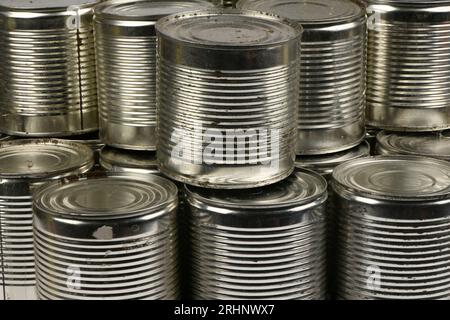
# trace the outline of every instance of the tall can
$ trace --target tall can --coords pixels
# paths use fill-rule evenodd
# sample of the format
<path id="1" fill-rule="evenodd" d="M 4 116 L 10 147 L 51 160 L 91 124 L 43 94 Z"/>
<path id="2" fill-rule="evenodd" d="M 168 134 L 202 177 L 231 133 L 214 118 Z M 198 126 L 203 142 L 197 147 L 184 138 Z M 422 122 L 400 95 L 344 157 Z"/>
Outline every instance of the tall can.
<path id="1" fill-rule="evenodd" d="M 157 163 L 156 152 L 148 151 L 136 151 L 119 149 L 107 146 L 102 149 L 100 153 L 100 164 L 102 168 L 108 172 L 117 172 L 140 173 L 159 174 L 158 165 Z"/>
<path id="2" fill-rule="evenodd" d="M 98 174 L 58 181 L 44 186 L 38 190 L 33 206 L 35 216 L 34 221 L 34 239 L 36 262 L 37 289 L 40 299 L 114 300 L 133 299 L 175 299 L 179 297 L 178 280 L 177 231 L 176 219 L 177 199 L 177 187 L 168 180 L 154 175 L 141 176 L 126 174 L 114 173 L 112 174 Z"/>
<path id="3" fill-rule="evenodd" d="M 86 146 L 61 140 L 45 140 L 25 139 L 0 143 L 0 276 L 0 300 L 32 300 L 37 299 L 35 287 L 35 267 L 33 251 L 33 243 L 32 222 L 33 218 L 32 207 L 32 201 L 34 190 L 46 182 L 64 177 L 89 171 L 94 163 L 92 151 Z"/>
<path id="4" fill-rule="evenodd" d="M 120 148 L 138 150 L 155 150 L 156 146 L 156 34 L 155 27 L 156 21 L 165 16 L 176 13 L 211 7 L 215 7 L 212 3 L 200 0 L 162 0 L 158 1 L 150 0 L 139 1 L 121 0 L 111 0 L 103 3 L 95 8 L 95 27 L 98 79 L 100 130 L 101 139 L 108 145 Z"/>
<path id="5" fill-rule="evenodd" d="M 186 186 L 186 190 L 189 209 L 188 219 L 190 242 L 190 264 L 193 299 L 324 299 L 326 292 L 325 280 L 326 244 L 326 223 L 324 205 L 327 198 L 326 181 L 318 174 L 305 170 L 298 170 L 285 180 L 270 186 L 247 190 L 215 190 Z"/>
<path id="6" fill-rule="evenodd" d="M 93 10 L 96 0 L 76 0 L 56 1 L 0 0 L 0 7 L 0 88 L 0 132 L 18 136 L 47 137 L 74 135 L 98 130 L 96 74 L 93 26 Z"/>
<path id="7" fill-rule="evenodd" d="M 301 24 L 304 29 L 302 37 L 302 53 L 300 71 L 300 86 L 298 124 L 298 136 L 296 151 L 297 155 L 313 155 L 338 152 L 349 149 L 357 145 L 364 139 L 365 131 L 365 70 L 366 18 L 364 9 L 356 3 L 349 0 L 242 0 L 237 3 L 239 8 L 271 12 L 291 19 Z"/>
<path id="8" fill-rule="evenodd" d="M 294 170 L 298 98 L 301 26 L 271 14 L 233 9 L 223 10 L 217 9 L 185 13 L 164 18 L 157 23 L 158 41 L 158 160 L 161 172 L 175 180 L 197 186 L 228 189 L 256 187 L 276 182 L 287 177 Z"/>
<path id="9" fill-rule="evenodd" d="M 368 65 L 367 88 L 367 111 L 366 115 L 368 124 L 375 127 L 393 131 L 437 131 L 450 128 L 450 94 L 448 90 L 450 83 L 450 52 L 447 47 L 450 40 L 450 1 L 439 1 L 419 0 L 415 1 L 371 0 L 367 8 L 368 16 Z"/>
<path id="10" fill-rule="evenodd" d="M 411 156 L 392 156 L 390 157 L 375 157 L 350 161 L 336 168 L 333 174 L 333 187 L 337 197 L 339 222 L 338 227 L 338 241 L 337 296 L 341 299 L 450 299 L 450 267 L 448 261 L 448 254 L 450 247 L 450 163 L 439 159 Z"/>

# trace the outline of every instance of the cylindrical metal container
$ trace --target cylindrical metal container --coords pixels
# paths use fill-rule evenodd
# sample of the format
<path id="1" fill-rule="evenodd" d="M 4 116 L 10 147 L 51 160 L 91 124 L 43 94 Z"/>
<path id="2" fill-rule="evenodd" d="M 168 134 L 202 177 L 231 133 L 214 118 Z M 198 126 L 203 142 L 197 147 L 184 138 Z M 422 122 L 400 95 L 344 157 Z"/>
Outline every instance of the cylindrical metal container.
<path id="1" fill-rule="evenodd" d="M 102 168 L 109 172 L 118 172 L 141 173 L 159 174 L 156 156 L 156 152 L 148 151 L 132 151 L 119 149 L 107 146 L 100 151 L 100 159 L 99 161 Z"/>
<path id="2" fill-rule="evenodd" d="M 410 155 L 425 156 L 450 161 L 450 137 L 443 135 L 440 133 L 399 133 L 382 131 L 377 136 L 377 142 L 376 151 L 378 155 Z"/>
<path id="3" fill-rule="evenodd" d="M 270 184 L 286 178 L 293 171 L 295 160 L 296 122 L 298 103 L 298 85 L 301 27 L 289 21 L 270 14 L 232 9 L 226 10 L 217 9 L 174 15 L 161 19 L 156 26 L 158 34 L 158 99 L 157 103 L 159 120 L 158 159 L 161 172 L 177 181 L 204 187 L 223 188 L 249 188 Z"/>
<path id="4" fill-rule="evenodd" d="M 86 146 L 61 140 L 31 140 L 26 139 L 0 143 L 0 272 L 0 299 L 13 300 L 36 299 L 35 284 L 35 274 L 33 250 L 32 217 L 32 195 L 35 188 L 48 181 L 75 174 L 79 174 L 89 171 L 94 164 L 92 151 Z"/>
<path id="5" fill-rule="evenodd" d="M 450 36 L 450 1 L 410 0 L 412 1 L 376 0 L 371 0 L 367 9 L 369 15 L 368 46 L 367 107 L 367 122 L 372 126 L 394 131 L 435 131 L 450 128 L 450 93 L 448 89 L 450 85 L 450 52 L 449 48 Z"/>
<path id="6" fill-rule="evenodd" d="M 39 1 L 19 0 L 0 0 L 0 78 L 0 132 L 21 136 L 62 136 L 78 134 L 98 130 L 95 54 L 93 28 L 93 10 L 96 0 L 69 0 L 59 1 L 43 0 Z"/>
<path id="7" fill-rule="evenodd" d="M 298 124 L 298 137 L 296 151 L 297 155 L 313 155 L 336 152 L 352 148 L 360 143 L 364 139 L 365 131 L 364 113 L 365 107 L 365 57 L 366 23 L 365 11 L 361 6 L 349 0 L 241 0 L 237 6 L 241 8 L 275 13 L 301 23 L 304 29 L 302 37 L 302 52 L 300 72 L 300 86 Z"/>
<path id="8" fill-rule="evenodd" d="M 450 164 L 445 161 L 429 158 L 410 156 L 397 156 L 395 157 L 375 157 L 350 161 L 336 168 L 333 174 L 333 187 L 337 196 L 339 222 L 338 233 L 338 246 L 337 291 L 339 299 L 450 299 L 450 269 L 448 255 L 450 248 Z"/>
<path id="9" fill-rule="evenodd" d="M 310 171 L 298 170 L 285 180 L 270 186 L 247 190 L 213 190 L 187 186 L 186 190 L 189 209 L 188 219 L 190 242 L 190 263 L 192 291 L 194 299 L 324 299 L 326 292 L 325 276 L 326 244 L 326 226 L 324 205 L 327 197 L 326 182 L 321 176 Z"/>
<path id="10" fill-rule="evenodd" d="M 179 297 L 178 280 L 177 230 L 176 222 L 177 187 L 169 180 L 153 175 L 114 174 L 99 174 L 56 182 L 45 186 L 38 190 L 34 203 L 34 241 L 35 249 L 37 286 L 39 298 L 52 300 L 63 299 L 77 299 L 81 300 L 98 299 L 118 300 L 127 299 L 175 299 Z"/>
<path id="11" fill-rule="evenodd" d="M 91 148 L 94 153 L 94 157 L 96 164 L 98 164 L 99 158 L 99 154 L 101 150 L 105 145 L 104 144 L 99 138 L 97 131 L 96 133 L 86 134 L 85 135 L 73 136 L 68 139 L 63 139 L 70 141 L 83 144 L 86 145 Z"/>
<path id="12" fill-rule="evenodd" d="M 121 0 L 110 0 L 95 7 L 95 27 L 98 79 L 100 130 L 101 139 L 108 145 L 121 148 L 139 150 L 155 150 L 156 146 L 156 43 L 155 24 L 157 20 L 171 14 L 215 6 L 210 2 L 198 0 L 162 0 L 158 1 L 150 0 L 139 1 Z"/>

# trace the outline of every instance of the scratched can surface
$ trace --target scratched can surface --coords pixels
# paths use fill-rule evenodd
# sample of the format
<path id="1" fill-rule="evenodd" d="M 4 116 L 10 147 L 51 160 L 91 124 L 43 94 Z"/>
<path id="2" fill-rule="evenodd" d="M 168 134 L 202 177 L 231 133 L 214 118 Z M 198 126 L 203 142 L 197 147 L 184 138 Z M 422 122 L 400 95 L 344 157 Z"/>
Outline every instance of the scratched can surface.
<path id="1" fill-rule="evenodd" d="M 147 0 L 143 1 L 111 0 L 95 7 L 95 27 L 97 62 L 98 74 L 100 129 L 102 140 L 108 145 L 120 148 L 139 150 L 155 150 L 156 146 L 156 38 L 155 27 L 156 21 L 165 16 L 176 13 L 210 7 L 215 7 L 210 2 L 198 0 L 163 0 L 159 1 Z"/>
<path id="2" fill-rule="evenodd" d="M 341 299 L 450 299 L 450 268 L 448 262 L 448 252 L 450 248 L 450 164 L 442 160 L 412 156 L 388 156 L 354 160 L 337 167 L 333 174 L 333 187 L 336 194 L 338 211 L 338 238 L 337 297 Z"/>
<path id="3" fill-rule="evenodd" d="M 141 173 L 159 174 L 156 156 L 156 152 L 148 151 L 136 151 L 119 149 L 107 146 L 100 151 L 100 164 L 102 168 L 109 172 L 118 172 Z"/>
<path id="4" fill-rule="evenodd" d="M 365 109 L 365 63 L 366 19 L 364 9 L 356 3 L 349 0 L 241 0 L 238 4 L 238 8 L 270 12 L 289 18 L 301 24 L 304 29 L 302 37 L 302 50 L 300 70 L 300 86 L 298 124 L 298 137 L 296 149 L 296 153 L 300 155 L 310 155 L 332 153 L 352 148 L 360 143 L 364 139 L 365 129 L 364 115 Z"/>
<path id="5" fill-rule="evenodd" d="M 246 190 L 215 190 L 186 186 L 187 200 L 189 208 L 188 219 L 190 243 L 190 262 L 192 293 L 194 299 L 323 299 L 325 295 L 326 240 L 325 203 L 327 196 L 325 179 L 312 171 L 298 170 L 285 180 L 269 186 Z"/>
<path id="6" fill-rule="evenodd" d="M 450 40 L 450 1 L 413 1 L 371 0 L 367 9 L 369 17 L 368 45 L 367 110 L 366 114 L 368 125 L 393 131 L 437 131 L 450 128 L 450 94 L 448 90 L 450 83 L 450 52 L 447 45 Z"/>
<path id="7" fill-rule="evenodd" d="M 163 18 L 157 23 L 158 41 L 158 98 L 157 105 L 159 114 L 158 129 L 158 160 L 161 172 L 175 180 L 197 186 L 230 189 L 255 187 L 276 182 L 288 176 L 294 168 L 295 157 L 296 123 L 298 104 L 298 85 L 301 27 L 289 21 L 270 14 L 232 9 L 224 10 L 217 9 L 192 12 Z"/>
<path id="8" fill-rule="evenodd" d="M 0 131 L 11 135 L 39 137 L 50 136 L 74 135 L 98 130 L 96 74 L 93 23 L 93 7 L 97 1 L 93 0 L 65 0 L 61 1 L 39 0 L 0 0 L 0 7 L 0 81 Z"/>
<path id="9" fill-rule="evenodd" d="M 37 291 L 40 299 L 78 299 L 82 300 L 97 299 L 119 300 L 126 299 L 175 299 L 179 297 L 178 280 L 177 230 L 176 218 L 177 200 L 177 187 L 167 179 L 154 175 L 139 175 L 119 173 L 88 175 L 84 177 L 61 180 L 44 186 L 38 190 L 33 206 L 34 214 L 34 239 L 36 263 Z"/>
<path id="10" fill-rule="evenodd" d="M 0 143 L 0 276 L 0 299 L 10 300 L 36 299 L 32 225 L 32 198 L 34 189 L 45 182 L 71 175 L 83 173 L 89 171 L 94 163 L 92 151 L 86 146 L 61 140 L 43 140 L 27 139 L 25 140 L 16 140 Z"/>
<path id="11" fill-rule="evenodd" d="M 450 131 L 446 131 L 437 133 L 410 133 L 390 132 L 382 131 L 377 136 L 377 142 L 376 151 L 378 155 L 413 155 L 430 157 L 450 161 Z"/>

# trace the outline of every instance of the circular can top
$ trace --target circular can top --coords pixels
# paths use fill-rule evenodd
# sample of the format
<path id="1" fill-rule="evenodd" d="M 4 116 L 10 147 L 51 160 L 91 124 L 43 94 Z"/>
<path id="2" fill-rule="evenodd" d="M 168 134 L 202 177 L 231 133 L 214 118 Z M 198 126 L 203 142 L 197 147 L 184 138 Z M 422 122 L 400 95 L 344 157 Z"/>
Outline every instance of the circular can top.
<path id="1" fill-rule="evenodd" d="M 367 141 L 362 143 L 362 144 L 349 150 L 344 151 L 330 154 L 313 156 L 297 156 L 296 161 L 296 167 L 309 169 L 315 171 L 320 174 L 324 175 L 328 175 L 332 173 L 335 167 L 347 161 L 351 160 L 370 156 L 370 147 Z"/>
<path id="2" fill-rule="evenodd" d="M 157 163 L 156 152 L 148 151 L 139 151 L 123 150 L 111 147 L 105 146 L 100 152 L 100 161 L 109 165 L 113 167 L 122 167 L 144 169 L 149 169 L 157 171 L 158 165 Z"/>
<path id="3" fill-rule="evenodd" d="M 98 0 L 37 0 L 0 0 L 0 11 L 5 11 L 16 10 L 20 11 L 43 12 L 66 11 L 70 11 L 72 7 L 80 7 L 91 6 L 100 1 Z"/>
<path id="4" fill-rule="evenodd" d="M 450 163 L 437 159 L 413 156 L 382 156 L 353 160 L 338 166 L 333 173 L 333 177 L 336 187 L 341 187 L 348 192 L 354 195 L 361 195 L 370 198 L 390 200 L 418 201 L 438 199 L 450 196 Z"/>
<path id="5" fill-rule="evenodd" d="M 64 218 L 78 220 L 106 220 L 123 219 L 152 214 L 152 218 L 156 218 L 170 211 L 170 207 L 177 203 L 177 187 L 170 181 L 162 177 L 150 175 L 141 176 L 129 174 L 115 174 L 101 174 L 62 180 L 47 184 L 37 191 L 34 203 L 35 208 L 40 212 L 49 215 L 54 218 Z"/>
<path id="6" fill-rule="evenodd" d="M 235 210 L 259 213 L 265 209 L 290 208 L 313 202 L 315 200 L 323 196 L 326 192 L 327 184 L 323 177 L 311 171 L 301 169 L 297 169 L 294 173 L 285 180 L 269 186 L 245 190 L 217 190 L 205 189 L 186 185 L 187 196 L 202 203 L 225 209 L 235 209 Z"/>
<path id="7" fill-rule="evenodd" d="M 70 174 L 78 174 L 88 171 L 94 164 L 93 151 L 87 146 L 73 142 L 55 139 L 24 139 L 4 142 L 0 144 L 0 178 L 7 179 L 42 179 L 54 177 L 66 176 Z"/>
<path id="8" fill-rule="evenodd" d="M 416 155 L 437 158 L 446 160 L 450 160 L 450 137 L 446 137 L 446 133 L 442 134 L 436 133 L 398 133 L 382 131 L 377 136 L 378 149 L 388 154 L 411 155 Z"/>
<path id="9" fill-rule="evenodd" d="M 265 47 L 282 44 L 301 38 L 302 27 L 295 23 L 275 15 L 261 12 L 231 9 L 216 9 L 214 10 L 205 10 L 172 15 L 162 19 L 157 22 L 156 27 L 157 31 L 163 36 L 172 40 L 194 46 L 222 48 L 232 49 L 237 48 L 254 48 Z"/>
<path id="10" fill-rule="evenodd" d="M 238 8 L 268 12 L 299 22 L 306 27 L 306 25 L 329 24 L 338 24 L 351 22 L 364 16 L 365 13 L 362 7 L 350 0 L 242 0 L 237 3 Z"/>
<path id="11" fill-rule="evenodd" d="M 109 19 L 131 21 L 142 21 L 155 22 L 161 18 L 169 15 L 186 11 L 192 11 L 210 7 L 213 8 L 214 4 L 210 2 L 201 0 L 162 0 L 158 1 L 148 0 L 139 0 L 135 1 L 125 0 L 109 0 L 97 6 L 95 9 L 96 16 L 101 19 Z"/>

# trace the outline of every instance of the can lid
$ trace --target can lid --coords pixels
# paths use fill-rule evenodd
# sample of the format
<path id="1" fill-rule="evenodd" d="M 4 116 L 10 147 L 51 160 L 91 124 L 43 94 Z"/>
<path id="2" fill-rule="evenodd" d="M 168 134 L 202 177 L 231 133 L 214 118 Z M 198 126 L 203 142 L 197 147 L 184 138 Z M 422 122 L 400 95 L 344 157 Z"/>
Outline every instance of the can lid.
<path id="1" fill-rule="evenodd" d="M 349 150 L 344 151 L 330 154 L 311 156 L 297 156 L 296 161 L 296 167 L 300 168 L 304 168 L 308 169 L 313 170 L 321 174 L 331 174 L 335 167 L 347 161 L 360 158 L 367 157 L 370 155 L 370 147 L 367 141 Z"/>
<path id="2" fill-rule="evenodd" d="M 156 152 L 150 151 L 141 151 L 123 150 L 111 147 L 105 146 L 100 152 L 100 159 L 105 162 L 113 166 L 126 167 L 137 168 L 150 169 L 154 169 L 158 167 L 157 161 Z"/>
<path id="3" fill-rule="evenodd" d="M 51 0 L 0 0 L 0 11 L 15 10 L 22 10 L 43 12 L 52 11 L 64 11 L 69 10 L 71 6 L 85 6 L 92 5 L 98 2 L 100 0 L 57 0 L 59 1 Z"/>
<path id="4" fill-rule="evenodd" d="M 68 141 L 53 139 L 26 139 L 22 140 L 15 140 L 4 142 L 0 144 L 0 178 L 8 179 L 37 179 L 55 177 L 75 173 L 81 173 L 88 170 L 94 165 L 93 152 L 88 146 Z"/>
<path id="5" fill-rule="evenodd" d="M 97 16 L 101 19 L 127 20 L 130 21 L 148 21 L 155 22 L 161 18 L 169 15 L 186 11 L 192 11 L 209 7 L 213 8 L 214 6 L 211 2 L 200 0 L 162 0 L 158 1 L 144 0 L 138 0 L 134 1 L 126 0 L 110 0 L 97 6 L 95 10 Z"/>
<path id="6" fill-rule="evenodd" d="M 177 203 L 177 188 L 174 183 L 162 177 L 151 175 L 138 176 L 140 175 L 111 173 L 107 174 L 90 175 L 75 178 L 56 181 L 46 185 L 37 191 L 34 204 L 38 211 L 56 217 L 62 217 L 80 220 L 90 220 L 121 219 L 150 214 L 155 214 L 154 218 L 166 213 Z"/>
<path id="7" fill-rule="evenodd" d="M 275 15 L 261 12 L 231 9 L 216 9 L 214 10 L 205 10 L 193 12 L 186 12 L 181 15 L 175 14 L 159 20 L 155 27 L 159 33 L 173 40 L 195 46 L 201 46 L 221 48 L 252 48 L 265 47 L 289 42 L 300 37 L 302 32 L 301 26 L 288 20 Z"/>
<path id="8" fill-rule="evenodd" d="M 450 163 L 445 161 L 431 158 L 412 156 L 380 156 L 349 161 L 339 166 L 334 170 L 333 175 L 334 182 L 349 192 L 353 194 L 366 196 L 370 198 L 375 198 L 410 201 L 413 200 L 430 200 L 450 196 Z"/>
<path id="9" fill-rule="evenodd" d="M 442 134 L 436 133 L 399 133 L 382 131 L 377 136 L 377 142 L 381 148 L 390 154 L 419 155 L 442 159 L 446 160 L 450 160 L 450 136 L 446 136 L 447 133 Z"/>
<path id="10" fill-rule="evenodd" d="M 293 20 L 301 23 L 306 29 L 306 25 L 328 24 L 345 23 L 352 21 L 365 15 L 363 8 L 351 0 L 240 0 L 237 5 L 239 8 L 251 10 L 255 10 L 273 13 Z"/>
<path id="11" fill-rule="evenodd" d="M 314 172 L 302 169 L 297 169 L 294 173 L 284 180 L 269 186 L 242 190 L 213 190 L 185 185 L 187 195 L 203 203 L 206 203 L 223 208 L 253 210 L 259 212 L 264 209 L 290 207 L 302 205 L 311 202 L 325 194 L 327 188 L 327 184 L 324 178 Z"/>

